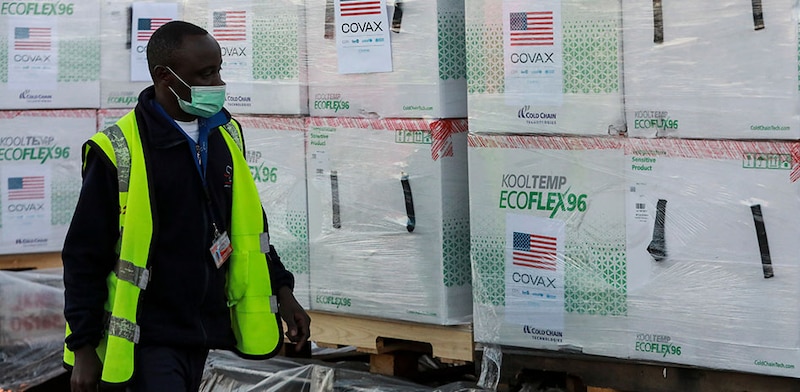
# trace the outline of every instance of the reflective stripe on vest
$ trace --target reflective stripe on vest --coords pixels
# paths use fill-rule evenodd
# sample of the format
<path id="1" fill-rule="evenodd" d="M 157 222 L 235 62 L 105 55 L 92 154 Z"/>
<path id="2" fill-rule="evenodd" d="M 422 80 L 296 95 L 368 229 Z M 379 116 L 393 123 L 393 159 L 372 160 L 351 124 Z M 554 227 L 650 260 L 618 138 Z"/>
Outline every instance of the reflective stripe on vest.
<path id="1" fill-rule="evenodd" d="M 103 363 L 101 382 L 108 384 L 127 383 L 132 378 L 134 367 L 134 349 L 140 334 L 136 319 L 140 291 L 145 289 L 149 280 L 148 261 L 153 232 L 153 226 L 146 166 L 134 112 L 130 111 L 112 127 L 97 133 L 90 139 L 117 168 L 119 187 L 120 222 L 119 261 L 107 279 L 109 294 L 105 307 L 109 315 L 106 326 L 106 333 L 97 349 L 98 355 Z M 265 229 L 261 214 L 251 213 L 261 209 L 261 202 L 242 150 L 241 129 L 232 121 L 219 128 L 233 159 L 233 199 L 231 222 L 231 241 L 234 251 L 229 262 L 227 284 L 232 327 L 237 341 L 236 350 L 245 357 L 264 358 L 274 355 L 280 349 L 282 332 L 277 313 L 276 301 L 272 294 L 266 256 L 262 251 L 259 240 Z M 74 353 L 65 348 L 63 361 L 68 365 L 74 365 Z M 91 146 L 87 145 L 84 154 L 84 160 Z M 67 336 L 71 333 L 67 324 Z"/>

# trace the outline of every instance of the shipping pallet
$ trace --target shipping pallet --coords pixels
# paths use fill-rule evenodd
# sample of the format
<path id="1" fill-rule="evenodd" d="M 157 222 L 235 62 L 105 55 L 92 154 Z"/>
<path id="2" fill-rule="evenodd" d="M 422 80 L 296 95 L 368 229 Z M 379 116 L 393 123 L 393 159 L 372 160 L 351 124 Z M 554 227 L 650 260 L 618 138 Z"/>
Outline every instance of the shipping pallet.
<path id="1" fill-rule="evenodd" d="M 370 369 L 371 373 L 408 377 L 416 371 L 419 355 L 429 354 L 441 362 L 455 366 L 468 366 L 472 369 L 475 356 L 472 325 L 443 326 L 331 313 L 315 311 L 307 311 L 311 318 L 311 338 L 318 346 L 333 348 L 348 346 L 354 346 L 357 352 L 370 356 Z"/>
<path id="2" fill-rule="evenodd" d="M 541 379 L 543 374 L 555 375 L 565 381 L 567 392 L 708 392 L 800 392 L 800 379 L 667 364 L 610 358 L 581 354 L 564 353 L 541 350 L 530 350 L 518 348 L 502 348 L 499 383 L 503 387 L 520 385 L 527 379 Z"/>
<path id="3" fill-rule="evenodd" d="M 51 253 L 19 254 L 9 255 L 0 255 L 0 270 L 26 270 L 35 269 L 58 268 L 63 267 L 60 252 L 53 252 Z"/>

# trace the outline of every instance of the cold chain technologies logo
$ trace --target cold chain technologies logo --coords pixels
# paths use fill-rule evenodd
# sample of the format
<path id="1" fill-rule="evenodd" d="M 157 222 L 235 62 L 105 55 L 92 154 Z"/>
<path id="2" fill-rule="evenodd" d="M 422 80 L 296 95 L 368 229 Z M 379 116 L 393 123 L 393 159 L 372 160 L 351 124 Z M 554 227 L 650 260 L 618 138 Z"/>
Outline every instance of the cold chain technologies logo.
<path id="1" fill-rule="evenodd" d="M 681 346 L 672 343 L 672 338 L 667 335 L 641 333 L 636 334 L 635 351 L 658 354 L 665 358 L 668 355 L 681 356 Z"/>
<path id="2" fill-rule="evenodd" d="M 314 109 L 325 110 L 333 110 L 334 112 L 338 112 L 338 110 L 347 110 L 351 107 L 349 101 L 345 101 L 341 99 L 341 93 L 321 93 L 314 96 Z"/>
<path id="3" fill-rule="evenodd" d="M 522 326 L 522 332 L 528 335 L 530 335 L 533 340 L 548 342 L 554 342 L 558 343 L 563 341 L 563 332 L 558 330 L 539 328 L 533 326 L 527 325 Z"/>
<path id="4" fill-rule="evenodd" d="M 15 244 L 20 245 L 24 247 L 38 247 L 47 245 L 48 239 L 46 238 L 18 238 L 15 240 Z"/>
<path id="5" fill-rule="evenodd" d="M 53 101 L 53 96 L 50 94 L 46 94 L 32 93 L 30 89 L 26 89 L 19 93 L 19 99 L 28 103 L 47 103 Z"/>
<path id="6" fill-rule="evenodd" d="M 561 191 L 568 182 L 567 176 L 547 175 L 539 175 L 509 173 L 501 175 L 501 189 L 499 197 L 499 208 L 506 209 L 549 211 L 551 219 L 560 211 L 564 212 L 585 211 L 587 207 L 587 201 L 588 195 L 572 192 L 570 187 Z"/>
<path id="7" fill-rule="evenodd" d="M 531 105 L 526 105 L 519 109 L 518 114 L 518 118 L 524 119 L 527 124 L 536 125 L 557 125 L 557 113 L 551 113 L 539 112 L 531 111 Z"/>

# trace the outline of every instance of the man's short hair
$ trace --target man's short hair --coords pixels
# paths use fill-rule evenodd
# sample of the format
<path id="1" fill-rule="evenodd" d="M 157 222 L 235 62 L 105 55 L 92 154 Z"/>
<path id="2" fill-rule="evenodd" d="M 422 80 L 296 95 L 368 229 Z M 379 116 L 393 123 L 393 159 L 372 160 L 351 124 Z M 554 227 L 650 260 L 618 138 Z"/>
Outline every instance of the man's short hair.
<path id="1" fill-rule="evenodd" d="M 147 61 L 151 76 L 154 77 L 154 68 L 159 65 L 170 66 L 174 66 L 174 57 L 175 53 L 181 46 L 184 37 L 192 35 L 205 35 L 209 33 L 206 30 L 200 27 L 190 23 L 182 21 L 171 21 L 158 28 L 152 35 L 148 43 L 146 53 Z"/>

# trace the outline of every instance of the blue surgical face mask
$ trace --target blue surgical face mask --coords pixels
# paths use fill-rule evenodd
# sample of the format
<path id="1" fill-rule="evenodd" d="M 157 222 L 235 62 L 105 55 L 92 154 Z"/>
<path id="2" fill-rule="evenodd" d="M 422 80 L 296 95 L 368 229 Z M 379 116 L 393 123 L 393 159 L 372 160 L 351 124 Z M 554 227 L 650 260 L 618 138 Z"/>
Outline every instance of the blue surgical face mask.
<path id="1" fill-rule="evenodd" d="M 219 112 L 222 108 L 225 102 L 226 96 L 226 85 L 212 86 L 190 86 L 179 77 L 169 66 L 165 67 L 182 83 L 190 89 L 191 93 L 191 103 L 180 98 L 176 92 L 170 87 L 170 89 L 176 97 L 180 108 L 186 113 L 204 118 L 208 118 Z"/>

